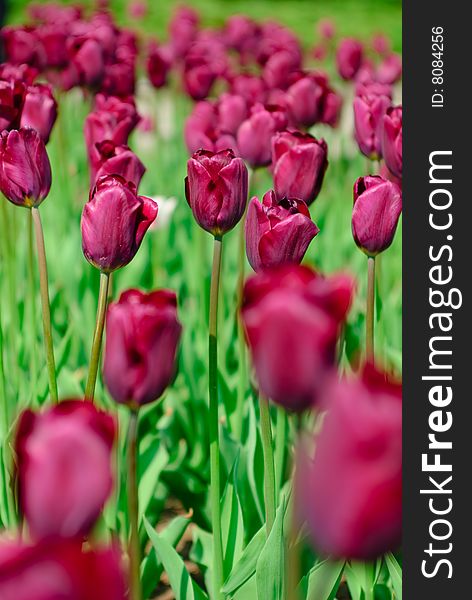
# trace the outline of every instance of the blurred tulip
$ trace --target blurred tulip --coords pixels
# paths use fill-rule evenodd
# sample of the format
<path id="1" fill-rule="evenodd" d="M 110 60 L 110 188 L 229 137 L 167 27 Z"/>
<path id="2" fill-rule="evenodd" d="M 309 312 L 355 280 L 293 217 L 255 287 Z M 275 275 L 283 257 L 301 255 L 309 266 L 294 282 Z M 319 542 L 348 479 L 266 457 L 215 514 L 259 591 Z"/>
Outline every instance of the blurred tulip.
<path id="1" fill-rule="evenodd" d="M 14 204 L 30 208 L 39 206 L 49 193 L 51 185 L 51 168 L 45 145 L 38 132 L 29 128 L 23 128 L 19 130 L 4 131 L 0 135 L 0 189 L 7 199 Z"/>
<path id="2" fill-rule="evenodd" d="M 278 200 L 272 189 L 264 195 L 262 203 L 255 197 L 250 201 L 245 225 L 246 245 L 246 250 L 249 263 L 256 272 L 288 263 L 300 263 L 303 258 L 310 243 L 319 231 L 318 227 L 312 222 L 307 205 L 302 200 L 285 198 Z"/>
<path id="3" fill-rule="evenodd" d="M 336 127 L 338 124 L 340 118 L 342 106 L 343 101 L 341 95 L 333 90 L 329 89 L 326 93 L 324 99 L 323 110 L 320 121 L 323 123 L 332 127 Z"/>
<path id="4" fill-rule="evenodd" d="M 169 34 L 171 46 L 174 56 L 180 58 L 184 56 L 190 47 L 196 36 L 198 31 L 199 21 L 198 13 L 189 7 L 182 6 L 177 8 L 174 15 L 169 24 Z"/>
<path id="5" fill-rule="evenodd" d="M 115 434 L 115 425 L 112 417 L 96 409 L 91 403 L 80 400 L 63 402 L 40 414 L 27 410 L 21 414 L 16 437 L 16 450 L 18 461 L 19 502 L 32 536 L 35 540 L 54 537 L 70 538 L 83 536 L 89 533 L 111 491 L 113 483 L 111 457 Z"/>
<path id="6" fill-rule="evenodd" d="M 202 62 L 201 64 L 190 67 L 184 71 L 183 80 L 184 88 L 190 97 L 195 100 L 202 100 L 208 96 L 213 85 L 216 79 L 216 74 L 208 63 Z"/>
<path id="7" fill-rule="evenodd" d="M 328 18 L 320 19 L 317 25 L 317 29 L 318 33 L 323 39 L 327 40 L 331 40 L 335 36 L 336 32 L 336 27 L 334 21 Z"/>
<path id="8" fill-rule="evenodd" d="M 402 511 L 402 414 L 401 385 L 388 381 L 387 376 L 367 364 L 359 377 L 336 380 L 325 390 L 324 399 L 328 410 L 316 442 L 315 460 L 310 460 L 304 451 L 300 451 L 296 472 L 297 503 L 301 517 L 306 521 L 315 547 L 332 558 L 370 560 L 398 547 L 401 537 Z M 341 483 L 343 492 L 339 488 Z"/>
<path id="9" fill-rule="evenodd" d="M 272 140 L 272 156 L 274 187 L 277 198 L 281 199 L 285 197 L 302 199 L 308 205 L 312 203 L 319 194 L 328 164 L 327 155 L 327 144 L 323 139 L 319 140 L 310 135 L 297 132 L 284 131 L 275 135 Z"/>
<path id="10" fill-rule="evenodd" d="M 218 127 L 221 131 L 235 136 L 241 123 L 248 117 L 248 112 L 247 101 L 242 96 L 230 94 L 222 94 L 219 99 L 216 107 Z"/>
<path id="11" fill-rule="evenodd" d="M 158 208 L 154 201 L 143 196 L 137 196 L 135 186 L 116 174 L 99 178 L 91 194 L 90 200 L 84 206 L 81 223 L 82 233 L 82 247 L 85 258 L 95 267 L 105 273 L 109 273 L 128 264 L 134 257 L 140 247 L 144 234 L 157 216 Z"/>
<path id="12" fill-rule="evenodd" d="M 237 135 L 237 145 L 240 154 L 252 168 L 270 165 L 271 159 L 271 149 L 272 139 L 275 133 L 286 128 L 287 124 L 287 117 L 285 112 L 280 106 L 269 105 L 265 107 L 261 105 L 256 105 L 252 110 L 251 116 L 240 125 Z"/>
<path id="13" fill-rule="evenodd" d="M 355 97 L 353 106 L 354 114 L 355 137 L 361 151 L 365 156 L 373 160 L 381 158 L 381 150 L 382 120 L 385 113 L 390 104 L 390 100 L 387 96 L 370 93 L 369 94 Z"/>
<path id="14" fill-rule="evenodd" d="M 121 565 L 121 556 L 115 548 L 103 549 L 95 548 L 86 552 L 82 551 L 82 542 L 78 540 L 45 540 L 33 546 L 16 541 L 0 541 L 0 599 L 5 600 L 95 600 L 127 600 L 126 587 Z M 51 491 L 59 496 L 57 489 Z"/>
<path id="15" fill-rule="evenodd" d="M 301 127 L 310 127 L 322 119 L 323 107 L 323 102 L 325 95 L 325 87 L 313 77 L 305 76 L 291 85 L 287 91 L 287 100 L 291 117 L 296 124 Z"/>
<path id="16" fill-rule="evenodd" d="M 103 79 L 100 85 L 100 91 L 107 95 L 120 97 L 124 97 L 133 95 L 135 91 L 136 80 L 135 71 L 135 64 L 133 59 L 128 61 L 121 61 L 110 65 L 106 65 L 104 72 Z"/>
<path id="17" fill-rule="evenodd" d="M 21 127 L 30 127 L 37 130 L 45 144 L 47 144 L 53 127 L 57 117 L 57 103 L 53 95 L 51 87 L 47 85 L 36 84 L 28 87 L 25 97 L 20 123 Z"/>
<path id="18" fill-rule="evenodd" d="M 377 80 L 381 83 L 389 84 L 393 84 L 400 80 L 402 75 L 402 59 L 400 55 L 393 53 L 384 59 L 378 68 L 376 76 Z"/>
<path id="19" fill-rule="evenodd" d="M 7 61 L 16 65 L 27 64 L 36 67 L 41 66 L 42 60 L 39 44 L 33 27 L 28 27 L 4 27 L 1 31 L 1 37 L 3 41 L 4 50 Z"/>
<path id="20" fill-rule="evenodd" d="M 223 150 L 215 153 L 204 150 L 199 150 L 192 155 L 187 164 L 186 193 L 187 200 L 197 222 L 202 228 L 216 236 L 222 235 L 233 228 L 240 220 L 244 213 L 247 201 L 248 189 L 248 172 L 243 160 L 235 157 L 234 153 L 230 150 Z"/>
<path id="21" fill-rule="evenodd" d="M 144 18 L 148 13 L 148 6 L 147 1 L 143 0 L 132 0 L 129 5 L 128 12 L 129 16 L 133 19 L 140 20 Z"/>
<path id="22" fill-rule="evenodd" d="M 232 78 L 230 84 L 231 94 L 242 96 L 249 104 L 258 103 L 256 102 L 263 103 L 266 101 L 267 93 L 267 87 L 263 79 L 255 75 L 242 73 Z"/>
<path id="23" fill-rule="evenodd" d="M 290 76 L 293 71 L 301 67 L 298 57 L 289 52 L 281 50 L 270 57 L 264 66 L 263 75 L 264 80 L 269 88 L 275 88 L 286 89 L 290 82 Z"/>
<path id="24" fill-rule="evenodd" d="M 335 367 L 335 349 L 340 327 L 349 309 L 353 293 L 353 282 L 350 277 L 339 275 L 324 277 L 303 266 L 290 265 L 261 272 L 247 280 L 244 290 L 242 316 L 257 378 L 261 393 L 290 411 L 302 411 L 317 401 L 326 379 Z"/>
<path id="25" fill-rule="evenodd" d="M 111 141 L 106 141 L 96 144 L 96 161 L 92 164 L 91 173 L 91 188 L 101 177 L 109 175 L 117 175 L 122 177 L 125 181 L 133 183 L 137 190 L 141 180 L 146 170 L 142 162 L 130 148 L 126 146 L 117 146 Z"/>
<path id="26" fill-rule="evenodd" d="M 355 77 L 361 66 L 363 58 L 363 45 L 358 41 L 351 38 L 346 38 L 341 41 L 336 52 L 336 62 L 339 75 L 345 80 L 353 80 Z"/>
<path id="27" fill-rule="evenodd" d="M 397 185 L 378 176 L 360 177 L 354 184 L 354 203 L 352 215 L 352 233 L 357 246 L 368 256 L 374 256 L 388 248 L 392 243 L 402 209 L 402 198 L 401 193 Z"/>
<path id="28" fill-rule="evenodd" d="M 402 105 L 394 107 L 390 107 L 387 111 L 383 118 L 382 143 L 382 155 L 389 170 L 397 177 L 402 178 Z"/>
<path id="29" fill-rule="evenodd" d="M 385 55 L 389 53 L 391 46 L 389 38 L 385 34 L 379 33 L 373 36 L 372 43 L 372 47 L 375 52 L 380 55 Z"/>
<path id="30" fill-rule="evenodd" d="M 11 81 L 16 82 L 19 84 L 23 83 L 26 86 L 33 84 L 39 73 L 38 69 L 25 64 L 15 65 L 8 63 L 2 63 L 0 66 L 0 80 L 5 80 L 5 82 Z M 0 101 L 0 105 L 4 104 Z"/>
<path id="31" fill-rule="evenodd" d="M 67 66 L 68 61 L 67 48 L 67 31 L 63 26 L 49 23 L 36 28 L 36 34 L 44 52 L 44 66 L 48 68 L 61 68 Z"/>
<path id="32" fill-rule="evenodd" d="M 79 84 L 89 87 L 94 88 L 100 85 L 105 73 L 105 59 L 102 45 L 93 37 L 84 37 L 71 40 L 69 50 L 71 56 L 71 60 L 79 75 Z"/>
<path id="33" fill-rule="evenodd" d="M 18 129 L 20 125 L 20 120 L 26 91 L 25 85 L 20 81 L 13 78 L 9 80 L 0 80 L 0 131 L 12 129 Z M 4 75 L 8 76 L 8 72 Z"/>
<path id="34" fill-rule="evenodd" d="M 174 292 L 167 290 L 158 290 L 148 294 L 132 289 L 121 294 L 119 301 L 111 304 L 108 309 L 106 324 L 106 339 L 104 363 L 104 379 L 110 394 L 116 402 L 127 404 L 132 408 L 137 408 L 159 398 L 175 376 L 176 364 L 176 353 L 180 338 L 181 326 L 177 318 L 177 300 Z"/>
<path id="35" fill-rule="evenodd" d="M 167 78 L 172 64 L 172 58 L 170 54 L 170 50 L 158 45 L 154 43 L 149 50 L 146 63 L 147 74 L 152 85 L 157 89 L 165 86 L 167 82 Z"/>

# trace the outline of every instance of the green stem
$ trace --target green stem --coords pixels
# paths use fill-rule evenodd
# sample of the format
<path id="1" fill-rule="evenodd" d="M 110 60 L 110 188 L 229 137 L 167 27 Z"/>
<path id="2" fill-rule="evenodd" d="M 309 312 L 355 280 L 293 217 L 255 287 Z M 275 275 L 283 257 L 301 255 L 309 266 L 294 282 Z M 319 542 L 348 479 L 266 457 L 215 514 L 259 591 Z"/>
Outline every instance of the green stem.
<path id="1" fill-rule="evenodd" d="M 272 528 L 275 519 L 276 505 L 276 497 L 275 474 L 274 461 L 273 444 L 271 426 L 270 409 L 267 399 L 261 395 L 259 396 L 261 433 L 264 463 L 264 496 L 265 502 L 266 532 L 268 537 Z"/>
<path id="2" fill-rule="evenodd" d="M 103 334 L 108 297 L 109 277 L 108 273 L 100 272 L 100 283 L 98 304 L 94 334 L 88 375 L 85 392 L 85 399 L 93 402 L 94 398 L 95 388 L 100 358 Z"/>
<path id="3" fill-rule="evenodd" d="M 54 404 L 58 402 L 58 395 L 53 344 L 51 322 L 48 283 L 48 277 L 46 257 L 43 232 L 40 215 L 38 208 L 34 207 L 31 210 L 35 230 L 40 282 L 40 290 L 42 309 L 42 314 L 47 367 L 49 382 L 49 387 L 51 399 Z"/>
<path id="4" fill-rule="evenodd" d="M 286 414 L 283 408 L 278 407 L 277 410 L 276 433 L 275 438 L 275 467 L 276 481 L 277 499 L 283 484 L 286 446 L 287 426 L 287 419 Z"/>
<path id="5" fill-rule="evenodd" d="M 130 600 L 141 600 L 142 596 L 140 578 L 140 553 L 139 530 L 138 518 L 139 512 L 137 471 L 138 445 L 138 410 L 132 410 L 129 418 L 127 446 L 128 470 L 127 492 L 129 525 L 129 570 Z"/>
<path id="6" fill-rule="evenodd" d="M 33 219 L 32 210 L 28 210 L 28 215 L 28 271 L 29 293 L 30 320 L 31 340 L 30 357 L 31 379 L 31 395 L 34 404 L 37 397 L 37 389 L 36 389 L 38 377 L 37 362 L 37 332 L 36 309 L 36 293 L 35 276 L 34 253 L 34 242 Z"/>
<path id="7" fill-rule="evenodd" d="M 292 507 L 290 528 L 288 544 L 289 544 L 288 553 L 287 569 L 288 593 L 288 600 L 300 600 L 300 595 L 298 589 L 298 585 L 301 578 L 300 547 L 298 539 L 299 525 L 296 508 L 297 504 L 296 490 L 293 486 L 292 497 Z M 295 414 L 296 443 L 295 446 L 298 446 L 302 434 L 303 426 L 301 414 Z M 296 466 L 294 466 L 292 480 L 295 481 L 296 477 Z"/>
<path id="8" fill-rule="evenodd" d="M 367 294 L 366 317 L 366 355 L 368 360 L 373 360 L 374 356 L 374 311 L 375 289 L 375 257 L 368 256 L 368 275 Z"/>
<path id="9" fill-rule="evenodd" d="M 209 421 L 210 443 L 210 471 L 211 477 L 210 490 L 213 536 L 213 576 L 214 596 L 215 600 L 222 598 L 221 589 L 224 580 L 221 523 L 220 490 L 220 474 L 218 400 L 217 361 L 217 330 L 219 285 L 221 266 L 222 238 L 215 235 L 214 244 L 213 263 L 211 280 L 209 322 Z"/>
<path id="10" fill-rule="evenodd" d="M 9 416 L 7 400 L 6 386 L 3 353 L 4 344 L 3 343 L 3 330 L 2 326 L 1 311 L 0 313 L 0 395 L 2 422 L 2 441 L 5 440 L 8 432 L 9 424 Z"/>

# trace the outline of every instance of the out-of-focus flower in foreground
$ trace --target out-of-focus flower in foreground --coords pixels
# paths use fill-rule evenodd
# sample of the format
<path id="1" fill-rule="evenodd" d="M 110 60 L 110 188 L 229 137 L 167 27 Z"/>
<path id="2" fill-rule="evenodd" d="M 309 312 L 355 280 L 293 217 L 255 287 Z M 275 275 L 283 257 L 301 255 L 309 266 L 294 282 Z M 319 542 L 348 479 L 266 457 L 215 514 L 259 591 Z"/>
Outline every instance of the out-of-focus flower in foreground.
<path id="1" fill-rule="evenodd" d="M 383 118 L 382 143 L 382 153 L 385 163 L 390 171 L 397 177 L 402 177 L 402 105 L 394 107 L 390 107 L 387 111 Z"/>

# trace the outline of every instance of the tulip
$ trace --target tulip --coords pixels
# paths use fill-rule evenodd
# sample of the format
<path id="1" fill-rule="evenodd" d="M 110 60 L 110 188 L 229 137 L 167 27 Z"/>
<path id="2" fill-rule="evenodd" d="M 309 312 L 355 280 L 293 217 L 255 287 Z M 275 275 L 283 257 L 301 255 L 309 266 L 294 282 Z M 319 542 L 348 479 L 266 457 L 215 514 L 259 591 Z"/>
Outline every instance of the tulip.
<path id="1" fill-rule="evenodd" d="M 170 383 L 175 373 L 175 358 L 181 332 L 181 326 L 177 318 L 176 308 L 177 304 L 175 293 L 169 290 L 158 290 L 147 295 L 137 290 L 128 290 L 122 294 L 118 302 L 111 304 L 108 309 L 106 327 L 107 332 L 104 363 L 104 378 L 111 395 L 116 402 L 138 407 L 153 401 L 160 397 L 165 389 Z"/>
<path id="2" fill-rule="evenodd" d="M 340 329 L 348 311 L 353 293 L 353 283 L 351 278 L 341 275 L 324 277 L 305 267 L 297 265 L 287 265 L 260 273 L 247 280 L 245 285 L 242 316 L 260 390 L 266 396 L 287 410 L 300 412 L 317 402 L 322 386 L 335 367 L 335 348 Z"/>
<path id="3" fill-rule="evenodd" d="M 57 117 L 57 103 L 53 95 L 51 87 L 47 85 L 34 84 L 28 88 L 25 97 L 20 123 L 21 127 L 30 127 L 37 130 L 46 145 L 48 143 L 51 131 Z"/>
<path id="4" fill-rule="evenodd" d="M 82 233 L 82 246 L 85 257 L 93 266 L 105 273 L 109 273 L 128 264 L 133 258 L 140 247 L 144 234 L 155 219 L 158 211 L 157 205 L 151 199 L 137 195 L 135 186 L 118 175 L 109 175 L 99 179 L 91 193 L 90 198 L 83 210 L 81 223 Z"/>
<path id="5" fill-rule="evenodd" d="M 339 121 L 341 113 L 343 99 L 336 91 L 329 89 L 328 90 L 325 95 L 322 114 L 321 115 L 320 122 L 332 127 L 336 127 Z"/>
<path id="6" fill-rule="evenodd" d="M 291 85 L 287 91 L 287 100 L 291 117 L 296 124 L 303 127 L 310 127 L 321 120 L 326 90 L 324 85 L 318 80 L 309 76 L 305 76 Z"/>
<path id="7" fill-rule="evenodd" d="M 113 64 L 105 66 L 103 79 L 100 85 L 100 91 L 105 94 L 113 96 L 122 97 L 130 96 L 134 94 L 136 81 L 135 72 L 135 64 L 134 60 L 124 60 Z"/>
<path id="8" fill-rule="evenodd" d="M 125 583 L 120 561 L 120 556 L 115 548 L 107 548 L 83 551 L 81 540 L 43 540 L 34 546 L 24 544 L 17 541 L 4 541 L 0 543 L 0 597 L 4 600 L 89 600 L 96 598 L 103 600 L 125 600 L 127 596 Z"/>
<path id="9" fill-rule="evenodd" d="M 389 53 L 391 46 L 390 41 L 386 35 L 380 33 L 375 35 L 372 40 L 372 47 L 375 52 L 380 55 L 385 55 Z"/>
<path id="10" fill-rule="evenodd" d="M 16 82 L 17 84 L 32 85 L 37 77 L 39 71 L 35 68 L 25 64 L 15 65 L 8 63 L 2 63 L 0 66 L 0 80 L 6 80 L 2 82 L 2 86 L 4 82 Z M 0 103 L 2 106 L 2 110 L 5 110 L 3 105 L 9 102 L 5 102 L 5 97 L 3 97 Z"/>
<path id="11" fill-rule="evenodd" d="M 23 108 L 25 93 L 25 85 L 14 77 L 10 79 L 7 72 L 4 77 L 10 80 L 0 80 L 0 130 L 19 129 L 21 114 Z"/>
<path id="12" fill-rule="evenodd" d="M 71 41 L 69 51 L 71 55 L 71 60 L 79 75 L 80 84 L 89 87 L 94 88 L 100 85 L 105 73 L 105 59 L 103 46 L 94 38 L 85 36 Z"/>
<path id="13" fill-rule="evenodd" d="M 16 450 L 18 461 L 19 502 L 32 536 L 35 540 L 53 537 L 71 538 L 89 533 L 112 489 L 111 455 L 115 433 L 114 420 L 105 413 L 99 411 L 90 403 L 77 400 L 63 402 L 41 414 L 36 414 L 28 410 L 21 415 L 16 438 Z"/>
<path id="14" fill-rule="evenodd" d="M 384 59 L 377 69 L 377 79 L 380 83 L 391 84 L 391 85 L 395 83 L 401 79 L 402 71 L 402 59 L 400 55 L 393 53 Z"/>
<path id="15" fill-rule="evenodd" d="M 290 82 L 290 76 L 294 70 L 301 68 L 297 57 L 293 53 L 282 50 L 272 55 L 264 66 L 263 75 L 264 80 L 270 89 L 275 88 L 286 89 Z"/>
<path id="16" fill-rule="evenodd" d="M 368 256 L 372 257 L 385 250 L 390 246 L 393 240 L 402 208 L 402 200 L 401 193 L 397 185 L 378 176 L 360 177 L 354 184 L 354 205 L 352 215 L 352 233 L 357 246 Z"/>
<path id="17" fill-rule="evenodd" d="M 180 58 L 186 54 L 197 34 L 199 22 L 199 17 L 197 12 L 190 8 L 184 6 L 178 8 L 169 24 L 169 34 L 172 51 L 175 57 Z"/>
<path id="18" fill-rule="evenodd" d="M 381 158 L 381 134 L 382 120 L 385 113 L 390 104 L 390 99 L 384 95 L 370 94 L 358 96 L 354 99 L 354 116 L 355 134 L 356 140 L 362 153 L 367 157 L 373 160 Z"/>
<path id="19" fill-rule="evenodd" d="M 280 107 L 271 105 L 264 107 L 261 105 L 256 105 L 252 110 L 251 116 L 241 124 L 237 134 L 237 145 L 240 154 L 252 168 L 269 165 L 271 161 L 271 149 L 272 139 L 275 133 L 286 128 L 287 124 L 287 117 L 285 111 Z"/>
<path id="20" fill-rule="evenodd" d="M 401 178 L 402 174 L 402 105 L 395 107 L 390 107 L 387 111 L 383 118 L 382 145 L 382 155 L 389 170 L 397 177 Z"/>
<path id="21" fill-rule="evenodd" d="M 3 42 L 6 59 L 11 63 L 16 65 L 27 64 L 31 66 L 40 66 L 41 62 L 41 57 L 39 45 L 33 27 L 4 27 L 1 32 L 1 37 Z"/>
<path id="22" fill-rule="evenodd" d="M 151 46 L 148 54 L 146 63 L 147 73 L 151 84 L 157 89 L 165 86 L 167 82 L 167 78 L 171 67 L 171 58 L 169 50 L 155 44 Z"/>
<path id="23" fill-rule="evenodd" d="M 187 201 L 197 222 L 202 228 L 216 236 L 220 236 L 233 228 L 240 220 L 244 213 L 247 201 L 248 187 L 248 174 L 247 169 L 242 159 L 236 158 L 231 150 L 224 150 L 215 153 L 199 149 L 187 162 L 188 175 L 185 181 Z"/>
<path id="24" fill-rule="evenodd" d="M 272 155 L 274 187 L 278 199 L 285 197 L 302 199 L 308 205 L 312 203 L 319 194 L 325 173 L 328 166 L 327 153 L 327 144 L 323 139 L 318 140 L 309 134 L 285 131 L 275 135 L 272 140 Z"/>
<path id="25" fill-rule="evenodd" d="M 303 258 L 310 243 L 319 231 L 318 227 L 312 222 L 307 205 L 301 200 L 285 198 L 278 200 L 272 189 L 264 195 L 262 205 L 255 196 L 250 202 L 245 226 L 246 242 L 246 250 L 249 263 L 256 272 L 288 263 L 300 263 Z"/>
<path id="26" fill-rule="evenodd" d="M 320 36 L 326 40 L 331 40 L 335 36 L 336 32 L 336 28 L 335 23 L 330 19 L 326 18 L 320 20 L 317 25 L 317 30 Z"/>
<path id="27" fill-rule="evenodd" d="M 184 71 L 183 80 L 184 89 L 193 100 L 202 100 L 208 96 L 213 85 L 216 79 L 216 75 L 211 66 L 205 62 L 201 64 L 190 67 Z"/>
<path id="28" fill-rule="evenodd" d="M 339 74 L 344 80 L 353 80 L 355 77 L 361 66 L 363 58 L 363 48 L 360 42 L 351 38 L 346 38 L 340 42 L 336 54 L 336 61 Z"/>
<path id="29" fill-rule="evenodd" d="M 217 115 L 217 121 L 219 130 L 232 135 L 236 135 L 239 127 L 248 115 L 247 101 L 242 96 L 229 94 L 224 94 L 220 96 L 216 109 Z"/>
<path id="30" fill-rule="evenodd" d="M 236 76 L 231 79 L 231 94 L 242 96 L 250 104 L 259 103 L 263 103 L 266 101 L 267 93 L 267 87 L 263 79 L 255 75 L 245 74 L 244 73 Z"/>
<path id="31" fill-rule="evenodd" d="M 38 206 L 48 195 L 51 185 L 51 167 L 44 143 L 38 132 L 30 128 L 23 128 L 19 130 L 4 131 L 0 135 L 0 189 L 7 199 L 14 204 L 30 208 Z"/>
<path id="32" fill-rule="evenodd" d="M 91 188 L 102 177 L 109 175 L 118 175 L 128 182 L 132 182 L 137 189 L 146 170 L 143 164 L 137 156 L 126 146 L 117 146 L 111 141 L 105 141 L 100 143 L 96 144 L 96 156 L 91 169 Z"/>
<path id="33" fill-rule="evenodd" d="M 310 460 L 305 452 L 300 452 L 296 476 L 297 502 L 300 515 L 306 520 L 313 543 L 318 550 L 333 558 L 370 560 L 398 547 L 401 538 L 402 510 L 402 416 L 401 385 L 388 381 L 387 376 L 367 364 L 360 376 L 333 382 L 324 395 L 328 411 L 317 439 L 314 460 Z"/>
<path id="34" fill-rule="evenodd" d="M 45 66 L 51 68 L 61 68 L 66 67 L 68 62 L 67 49 L 67 33 L 62 26 L 54 24 L 50 24 L 48 19 L 48 24 L 42 25 L 36 29 L 36 33 L 43 49 Z"/>

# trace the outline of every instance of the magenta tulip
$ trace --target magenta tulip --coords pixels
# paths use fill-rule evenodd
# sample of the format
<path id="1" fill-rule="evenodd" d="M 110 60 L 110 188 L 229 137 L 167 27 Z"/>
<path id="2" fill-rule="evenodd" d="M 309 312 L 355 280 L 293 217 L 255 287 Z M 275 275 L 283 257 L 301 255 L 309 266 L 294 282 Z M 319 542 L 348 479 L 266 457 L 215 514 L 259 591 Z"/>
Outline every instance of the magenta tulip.
<path id="1" fill-rule="evenodd" d="M 30 128 L 23 128 L 19 130 L 4 131 L 0 135 L 0 189 L 7 199 L 14 204 L 30 208 L 39 206 L 49 193 L 51 185 L 51 167 L 44 143 L 37 131 Z"/>
<path id="2" fill-rule="evenodd" d="M 36 29 L 36 34 L 41 44 L 44 54 L 44 66 L 50 68 L 62 68 L 66 66 L 68 62 L 67 45 L 67 32 L 63 26 L 54 24 L 49 22 L 41 26 Z"/>
<path id="3" fill-rule="evenodd" d="M 201 64 L 195 65 L 185 70 L 183 76 L 183 81 L 184 89 L 191 98 L 195 100 L 203 100 L 208 96 L 213 85 L 216 79 L 216 74 L 210 65 L 206 62 L 202 62 Z"/>
<path id="4" fill-rule="evenodd" d="M 248 117 L 248 110 L 247 101 L 242 96 L 230 94 L 222 94 L 219 99 L 216 108 L 218 129 L 222 132 L 228 133 L 232 135 L 236 135 L 239 127 L 243 121 Z"/>
<path id="5" fill-rule="evenodd" d="M 328 164 L 327 155 L 327 144 L 323 139 L 319 140 L 310 135 L 297 132 L 284 131 L 275 135 L 272 140 L 272 155 L 274 186 L 275 192 L 279 199 L 285 197 L 302 199 L 308 205 L 312 203 L 319 194 Z"/>
<path id="6" fill-rule="evenodd" d="M 360 376 L 334 381 L 325 392 L 324 397 L 328 411 L 317 439 L 314 460 L 310 460 L 304 452 L 300 451 L 296 477 L 297 497 L 300 515 L 306 521 L 315 547 L 326 555 L 335 558 L 366 560 L 375 558 L 398 547 L 401 537 L 402 509 L 402 416 L 401 385 L 387 381 L 386 375 L 367 365 Z"/>
<path id="7" fill-rule="evenodd" d="M 111 141 L 105 141 L 100 143 L 96 144 L 96 160 L 93 162 L 91 170 L 91 188 L 102 177 L 109 175 L 118 175 L 127 181 L 133 183 L 137 190 L 141 180 L 146 170 L 142 162 L 130 148 L 126 146 L 117 146 Z"/>
<path id="8" fill-rule="evenodd" d="M 402 178 L 402 105 L 394 107 L 390 107 L 387 111 L 383 118 L 382 145 L 382 155 L 389 170 L 397 177 Z"/>
<path id="9" fill-rule="evenodd" d="M 16 438 L 16 449 L 18 461 L 19 502 L 32 536 L 35 540 L 53 537 L 71 538 L 85 535 L 90 531 L 111 491 L 113 483 L 111 457 L 115 434 L 115 426 L 112 417 L 96 409 L 92 403 L 77 400 L 63 402 L 41 414 L 36 414 L 28 410 L 21 415 Z"/>
<path id="10" fill-rule="evenodd" d="M 216 236 L 220 236 L 233 228 L 240 220 L 244 213 L 247 201 L 248 187 L 248 172 L 243 160 L 235 157 L 234 153 L 230 150 L 225 150 L 214 153 L 209 151 L 199 150 L 192 155 L 187 164 L 186 193 L 187 201 L 197 222 L 202 228 Z"/>
<path id="11" fill-rule="evenodd" d="M 246 99 L 249 104 L 260 103 L 265 103 L 267 96 L 267 87 L 263 79 L 258 76 L 244 73 L 243 73 L 236 76 L 231 79 L 231 93 L 235 95 L 239 95 Z"/>
<path id="12" fill-rule="evenodd" d="M 312 222 L 307 205 L 301 200 L 285 198 L 278 200 L 272 189 L 264 195 L 262 203 L 255 197 L 250 201 L 245 225 L 246 245 L 246 250 L 249 263 L 256 272 L 288 263 L 300 263 L 303 258 L 310 243 L 319 231 L 318 227 Z"/>
<path id="13" fill-rule="evenodd" d="M 160 47 L 156 44 L 153 44 L 150 48 L 147 58 L 146 65 L 147 73 L 150 81 L 153 86 L 158 89 L 166 85 L 169 72 L 171 67 L 172 61 L 170 50 L 164 47 Z"/>
<path id="14" fill-rule="evenodd" d="M 144 234 L 157 216 L 158 208 L 156 203 L 149 198 L 137 195 L 135 185 L 125 181 L 121 176 L 111 175 L 99 179 L 91 193 L 90 199 L 84 206 L 81 223 L 82 233 L 82 245 L 84 256 L 91 264 L 105 273 L 109 273 L 128 264 L 134 257 L 140 247 Z"/>
<path id="15" fill-rule="evenodd" d="M 381 83 L 389 84 L 393 84 L 400 80 L 402 75 L 402 59 L 400 55 L 393 53 L 384 59 L 377 69 L 377 80 Z"/>
<path id="16" fill-rule="evenodd" d="M 20 124 L 21 113 L 23 108 L 26 90 L 22 82 L 12 78 L 9 80 L 0 80 L 0 127 L 1 131 L 19 128 Z"/>
<path id="17" fill-rule="evenodd" d="M 52 88 L 48 85 L 35 84 L 28 88 L 25 97 L 20 123 L 22 127 L 30 127 L 37 130 L 46 145 L 48 143 L 51 131 L 57 118 L 57 103 L 52 92 Z"/>
<path id="18" fill-rule="evenodd" d="M 386 180 L 379 176 L 360 177 L 354 184 L 354 203 L 352 215 L 352 233 L 357 246 L 368 256 L 374 256 L 388 248 L 392 243 L 402 209 L 402 198 L 401 191 L 395 183 Z"/>
<path id="19" fill-rule="evenodd" d="M 270 165 L 271 159 L 271 149 L 272 139 L 275 133 L 286 128 L 287 124 L 287 118 L 286 113 L 281 107 L 277 106 L 269 105 L 265 107 L 261 105 L 256 105 L 252 110 L 251 116 L 241 124 L 237 134 L 237 145 L 240 154 L 252 168 Z"/>
<path id="20" fill-rule="evenodd" d="M 390 100 L 387 96 L 370 93 L 362 96 L 357 96 L 354 100 L 354 116 L 355 134 L 356 140 L 362 153 L 367 157 L 373 160 L 381 158 L 381 146 L 382 120 L 385 113 L 390 104 Z"/>
<path id="21" fill-rule="evenodd" d="M 104 379 L 110 394 L 116 402 L 127 404 L 132 408 L 137 408 L 159 398 L 175 376 L 176 363 L 176 353 L 181 333 L 181 326 L 177 317 L 177 300 L 174 292 L 167 290 L 158 290 L 148 294 L 132 289 L 123 293 L 118 302 L 112 303 L 108 309 L 106 324 L 106 340 L 104 364 Z"/>
<path id="22" fill-rule="evenodd" d="M 307 76 L 295 82 L 287 91 L 287 100 L 291 117 L 296 124 L 303 127 L 309 127 L 320 121 L 323 111 L 323 103 L 325 92 L 325 88 L 312 78 Z"/>
<path id="23" fill-rule="evenodd" d="M 41 62 L 41 49 L 39 44 L 33 27 L 4 27 L 1 32 L 1 37 L 3 42 L 5 54 L 8 62 L 18 65 L 25 64 L 32 66 L 40 66 Z"/>
<path id="24" fill-rule="evenodd" d="M 353 296 L 353 283 L 350 277 L 339 275 L 324 277 L 305 267 L 298 265 L 287 265 L 281 268 L 260 272 L 245 283 L 242 317 L 260 390 L 267 397 L 291 411 L 301 411 L 316 403 L 325 382 L 335 367 L 335 348 L 341 325 L 345 318 Z"/>
<path id="25" fill-rule="evenodd" d="M 354 79 L 361 66 L 363 58 L 363 45 L 358 41 L 351 38 L 346 38 L 340 42 L 336 54 L 336 62 L 339 75 L 345 80 L 350 80 Z"/>
<path id="26" fill-rule="evenodd" d="M 268 60 L 264 66 L 263 77 L 269 89 L 278 88 L 285 89 L 289 86 L 291 74 L 300 67 L 299 57 L 290 52 L 283 50 L 274 53 Z"/>
<path id="27" fill-rule="evenodd" d="M 71 39 L 69 51 L 71 56 L 71 61 L 79 75 L 79 80 L 80 84 L 88 87 L 95 88 L 100 85 L 105 73 L 105 59 L 103 46 L 97 40 L 92 37 L 85 36 Z"/>
<path id="28" fill-rule="evenodd" d="M 127 600 L 126 586 L 119 552 L 114 548 L 83 551 L 81 540 L 45 540 L 33 546 L 16 541 L 4 541 L 0 543 L 0 599 L 8 600 Z M 57 495 L 59 487 L 51 491 Z"/>

